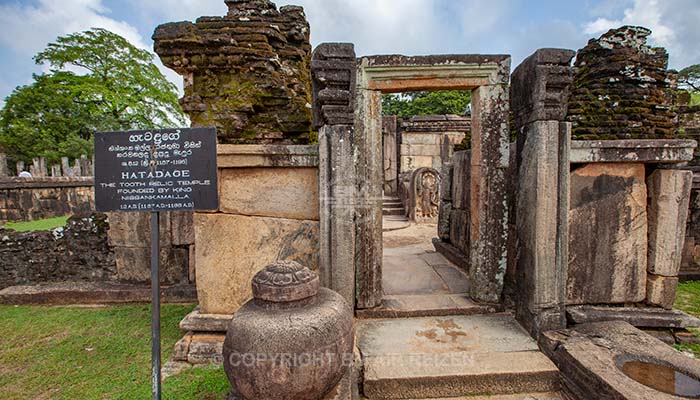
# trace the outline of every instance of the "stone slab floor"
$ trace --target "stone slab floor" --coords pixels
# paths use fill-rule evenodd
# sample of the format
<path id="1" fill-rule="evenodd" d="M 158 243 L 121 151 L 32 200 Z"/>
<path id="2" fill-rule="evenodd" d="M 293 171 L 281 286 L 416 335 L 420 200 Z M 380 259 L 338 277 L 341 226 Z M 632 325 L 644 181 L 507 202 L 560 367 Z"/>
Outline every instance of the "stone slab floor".
<path id="1" fill-rule="evenodd" d="M 560 398 L 555 393 L 558 389 L 558 370 L 548 358 L 540 352 L 536 343 L 520 326 L 509 312 L 500 314 L 359 320 L 357 324 L 357 346 L 362 356 L 364 377 L 363 384 L 365 396 L 370 399 L 418 399 L 451 397 L 471 395 L 500 395 L 534 393 L 521 398 Z"/>
<path id="2" fill-rule="evenodd" d="M 404 228 L 392 230 L 386 230 L 383 234 L 383 253 L 382 282 L 384 293 L 382 308 L 358 311 L 358 316 L 368 318 L 455 315 L 478 314 L 498 311 L 492 306 L 478 305 L 468 298 L 469 282 L 467 275 L 435 250 L 432 245 L 431 239 L 436 236 L 437 227 L 433 224 L 411 225 Z M 385 221 L 385 225 L 394 223 L 394 221 Z"/>

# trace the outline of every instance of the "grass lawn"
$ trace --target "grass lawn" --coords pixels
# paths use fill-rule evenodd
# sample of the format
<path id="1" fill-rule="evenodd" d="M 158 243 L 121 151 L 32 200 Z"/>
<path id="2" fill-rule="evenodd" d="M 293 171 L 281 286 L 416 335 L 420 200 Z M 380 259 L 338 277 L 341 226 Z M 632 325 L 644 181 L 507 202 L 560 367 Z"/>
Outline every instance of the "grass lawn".
<path id="1" fill-rule="evenodd" d="M 25 222 L 9 222 L 1 227 L 21 232 L 34 231 L 51 230 L 55 228 L 65 226 L 66 223 L 69 217 L 68 215 L 44 219 Z"/>
<path id="2" fill-rule="evenodd" d="M 679 284 L 674 307 L 694 316 L 700 318 L 700 281 L 689 281 Z M 700 345 L 684 345 L 680 346 L 676 346 L 680 349 L 689 349 L 693 351 L 698 359 L 700 356 Z M 699 337 L 700 337 L 700 330 L 691 330 Z"/>
<path id="3" fill-rule="evenodd" d="M 5 400 L 48 399 L 116 399 L 133 400 L 150 398 L 150 307 L 146 305 L 124 305 L 98 308 L 21 306 L 0 306 L 0 397 Z M 228 391 L 229 385 L 222 367 L 192 369 L 164 380 L 164 399 L 181 400 L 221 400 Z M 162 345 L 164 362 L 170 357 L 174 343 L 183 335 L 177 324 L 195 306 L 175 305 L 163 305 L 162 310 Z"/>
<path id="4" fill-rule="evenodd" d="M 20 306 L 0 306 L 0 398 L 8 400 L 43 399 L 117 399 L 130 400 L 150 398 L 150 307 L 146 305 L 123 305 L 97 308 Z M 164 400 L 222 400 L 230 388 L 222 367 L 193 368 L 164 381 Z M 174 343 L 183 335 L 178 326 L 181 319 L 193 309 L 194 305 L 163 305 L 162 310 L 162 344 L 164 361 L 170 357 Z M 700 318 L 700 282 L 687 282 L 679 285 L 676 307 Z M 692 351 L 700 358 L 700 345 L 678 346 Z"/>

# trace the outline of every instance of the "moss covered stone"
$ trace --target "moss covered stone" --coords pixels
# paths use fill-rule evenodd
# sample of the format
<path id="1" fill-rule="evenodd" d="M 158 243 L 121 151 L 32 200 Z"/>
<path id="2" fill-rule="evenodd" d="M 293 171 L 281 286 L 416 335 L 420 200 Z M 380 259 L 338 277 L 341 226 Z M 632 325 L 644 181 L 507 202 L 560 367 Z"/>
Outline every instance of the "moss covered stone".
<path id="1" fill-rule="evenodd" d="M 274 3 L 266 0 L 226 0 L 230 12 L 224 17 L 199 17 L 195 23 L 187 22 L 168 23 L 158 26 L 153 36 L 156 51 L 163 63 L 183 76 L 185 96 L 180 100 L 184 111 L 189 115 L 193 127 L 217 126 L 219 142 L 239 144 L 250 143 L 306 144 L 311 140 L 311 90 L 309 65 L 311 50 L 309 39 L 309 25 L 301 7 L 287 6 L 277 9 Z"/>

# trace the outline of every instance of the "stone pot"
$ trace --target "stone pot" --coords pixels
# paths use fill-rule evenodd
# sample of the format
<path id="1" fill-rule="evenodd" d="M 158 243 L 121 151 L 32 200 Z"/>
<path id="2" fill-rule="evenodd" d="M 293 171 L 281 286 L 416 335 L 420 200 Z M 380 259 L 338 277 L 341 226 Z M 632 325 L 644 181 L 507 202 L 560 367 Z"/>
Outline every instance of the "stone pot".
<path id="1" fill-rule="evenodd" d="M 266 267 L 255 275 L 252 282 L 253 298 L 243 305 L 234 315 L 229 325 L 223 349 L 225 371 L 237 396 L 249 400 L 278 400 L 282 399 L 309 400 L 320 399 L 335 387 L 351 365 L 354 344 L 353 313 L 351 308 L 340 295 L 331 290 L 319 287 L 319 279 L 317 274 L 296 262 L 278 261 Z"/>

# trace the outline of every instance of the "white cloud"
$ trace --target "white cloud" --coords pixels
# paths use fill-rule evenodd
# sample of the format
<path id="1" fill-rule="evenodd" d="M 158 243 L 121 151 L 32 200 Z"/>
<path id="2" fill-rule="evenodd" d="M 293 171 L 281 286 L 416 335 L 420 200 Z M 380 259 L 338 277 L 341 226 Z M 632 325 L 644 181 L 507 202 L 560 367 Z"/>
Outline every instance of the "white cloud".
<path id="1" fill-rule="evenodd" d="M 583 25 L 583 31 L 588 34 L 598 35 L 610 29 L 625 25 L 640 25 L 651 29 L 650 44 L 664 47 L 669 51 L 670 57 L 669 63 L 672 68 L 681 68 L 688 65 L 700 63 L 700 29 L 696 26 L 700 20 L 700 9 L 696 0 L 635 0 L 624 9 L 622 18 L 618 19 L 598 18 Z"/>

